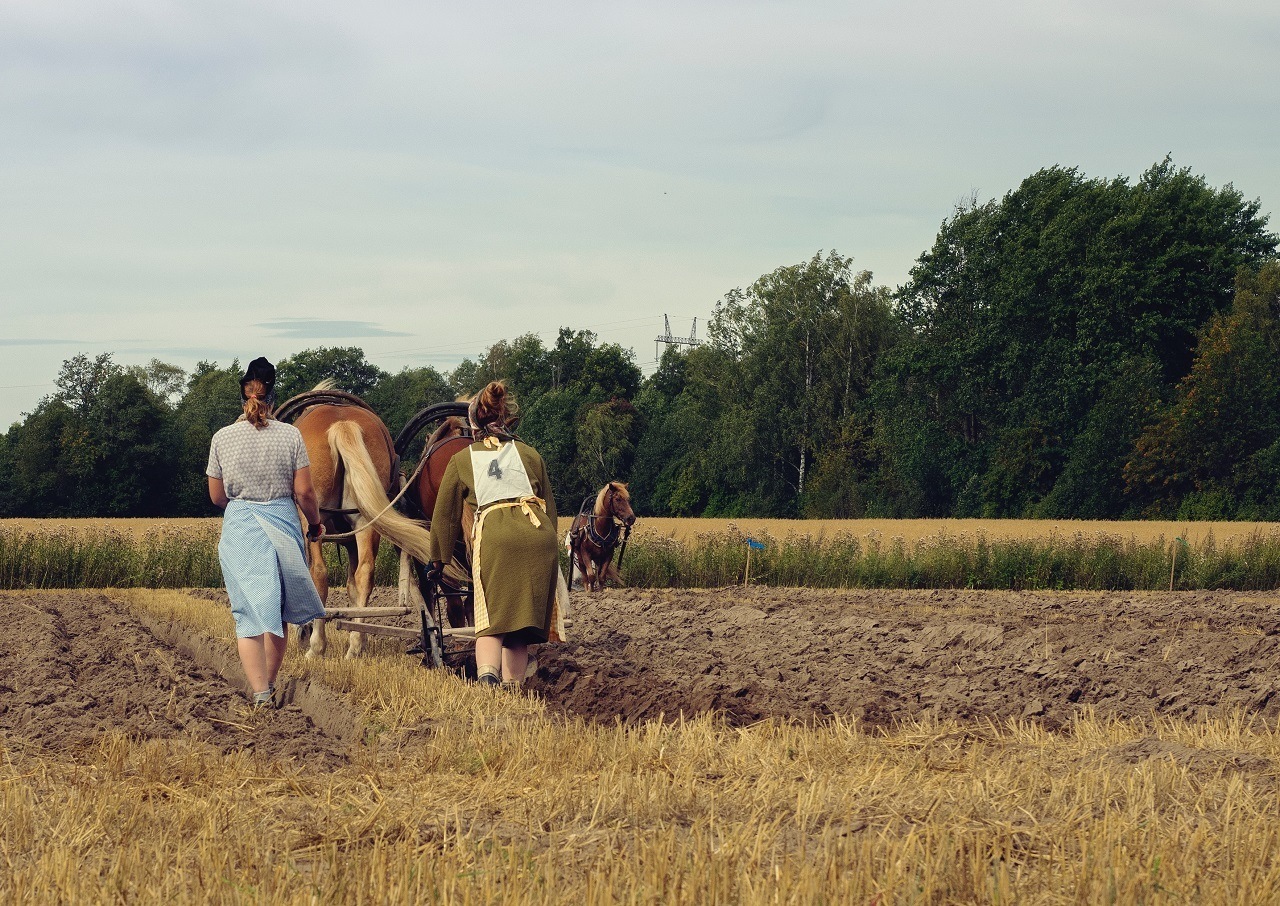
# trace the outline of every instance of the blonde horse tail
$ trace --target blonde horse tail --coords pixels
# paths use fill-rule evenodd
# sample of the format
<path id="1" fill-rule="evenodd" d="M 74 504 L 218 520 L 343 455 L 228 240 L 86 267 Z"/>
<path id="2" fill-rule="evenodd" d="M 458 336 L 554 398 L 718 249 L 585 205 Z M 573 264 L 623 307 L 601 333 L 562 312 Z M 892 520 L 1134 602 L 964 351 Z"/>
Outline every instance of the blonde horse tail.
<path id="1" fill-rule="evenodd" d="M 341 459 L 345 470 L 344 498 L 348 495 L 354 498 L 355 506 L 366 520 L 376 519 L 374 529 L 423 563 L 431 561 L 429 531 L 423 523 L 406 517 L 393 508 L 387 509 L 390 502 L 365 444 L 360 427 L 352 421 L 341 420 L 334 423 L 327 432 L 330 448 L 336 460 Z"/>

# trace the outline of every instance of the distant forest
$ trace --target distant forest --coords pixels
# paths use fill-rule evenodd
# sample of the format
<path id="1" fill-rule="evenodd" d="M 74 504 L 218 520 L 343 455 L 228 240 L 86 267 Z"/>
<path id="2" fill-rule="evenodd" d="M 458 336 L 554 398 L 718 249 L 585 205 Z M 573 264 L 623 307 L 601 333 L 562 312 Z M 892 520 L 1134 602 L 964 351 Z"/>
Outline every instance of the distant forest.
<path id="1" fill-rule="evenodd" d="M 533 333 L 500 342 L 445 374 L 427 366 L 384 373 L 356 347 L 309 348 L 277 363 L 280 401 L 327 378 L 367 400 L 395 433 L 419 408 L 474 392 L 491 378 L 505 379 L 521 404 L 520 432 L 546 459 L 562 512 L 609 478 L 627 480 L 641 514 L 688 516 L 1280 519 L 1280 264 L 1267 216 L 1230 185 L 1219 189 L 1166 159 L 1135 180 L 1087 178 L 1074 168 L 1041 169 L 1001 199 L 959 205 L 896 292 L 834 250 L 775 270 L 719 300 L 702 347 L 666 350 L 654 375 L 644 378 L 631 351 L 566 326 L 549 347 Z M 240 363 L 201 362 L 191 374 L 161 361 L 125 368 L 106 353 L 64 361 L 54 393 L 0 437 L 0 516 L 133 516 L 210 515 L 203 474 L 211 433 L 238 416 Z"/>

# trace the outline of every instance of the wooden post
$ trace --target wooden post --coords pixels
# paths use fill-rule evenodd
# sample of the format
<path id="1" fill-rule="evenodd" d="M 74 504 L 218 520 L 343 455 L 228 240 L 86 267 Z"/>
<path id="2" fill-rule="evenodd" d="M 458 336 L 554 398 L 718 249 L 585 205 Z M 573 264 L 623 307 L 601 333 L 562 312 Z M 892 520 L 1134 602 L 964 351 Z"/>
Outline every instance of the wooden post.
<path id="1" fill-rule="evenodd" d="M 1169 591 L 1172 592 L 1174 588 L 1174 578 L 1178 549 L 1177 539 L 1175 538 L 1172 547 L 1173 551 L 1171 561 L 1171 569 L 1170 576 Z"/>
<path id="2" fill-rule="evenodd" d="M 752 548 L 750 544 L 747 545 L 746 566 L 743 585 L 746 586 L 749 584 L 751 554 Z"/>

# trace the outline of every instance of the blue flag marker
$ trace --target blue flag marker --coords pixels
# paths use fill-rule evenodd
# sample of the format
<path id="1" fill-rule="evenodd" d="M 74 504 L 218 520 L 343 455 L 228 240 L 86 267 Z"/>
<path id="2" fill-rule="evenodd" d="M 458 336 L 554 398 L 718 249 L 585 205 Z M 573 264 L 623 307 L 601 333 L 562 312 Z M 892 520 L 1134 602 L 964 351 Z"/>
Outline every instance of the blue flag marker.
<path id="1" fill-rule="evenodd" d="M 748 537 L 746 540 L 749 547 L 754 550 L 765 550 L 765 545 L 764 543 Z"/>

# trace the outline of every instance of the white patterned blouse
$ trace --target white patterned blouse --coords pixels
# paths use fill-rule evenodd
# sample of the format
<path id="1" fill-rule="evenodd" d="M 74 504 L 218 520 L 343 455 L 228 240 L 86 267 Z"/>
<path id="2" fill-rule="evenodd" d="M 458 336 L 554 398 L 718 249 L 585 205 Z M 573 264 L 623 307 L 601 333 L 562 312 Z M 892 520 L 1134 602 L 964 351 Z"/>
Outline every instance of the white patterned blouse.
<path id="1" fill-rule="evenodd" d="M 213 437 L 206 472 L 209 477 L 222 479 L 228 499 L 262 502 L 283 498 L 293 498 L 294 472 L 311 464 L 300 432 L 290 424 L 269 420 L 263 428 L 256 428 L 245 419 L 220 429 Z"/>

